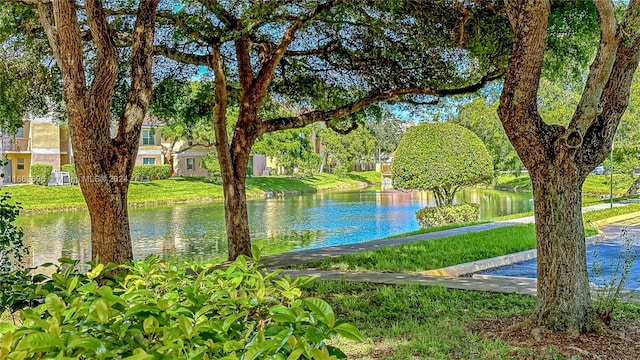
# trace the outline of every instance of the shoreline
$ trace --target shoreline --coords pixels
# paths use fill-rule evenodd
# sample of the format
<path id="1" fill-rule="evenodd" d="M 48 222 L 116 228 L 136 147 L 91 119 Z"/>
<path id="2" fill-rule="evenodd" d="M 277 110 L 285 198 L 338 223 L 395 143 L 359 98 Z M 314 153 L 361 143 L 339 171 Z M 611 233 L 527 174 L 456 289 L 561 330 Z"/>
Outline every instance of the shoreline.
<path id="1" fill-rule="evenodd" d="M 316 188 L 305 190 L 266 190 L 261 193 L 247 193 L 247 200 L 255 200 L 264 199 L 281 196 L 297 196 L 302 195 L 336 191 L 340 191 L 352 189 L 362 189 L 371 186 L 379 185 L 381 183 L 366 182 L 362 182 L 350 184 L 346 183 L 341 185 L 323 188 Z M 159 206 L 166 205 L 183 204 L 221 202 L 224 200 L 223 196 L 205 196 L 204 197 L 176 200 L 169 200 L 147 201 L 140 202 L 138 201 L 128 202 L 128 209 L 137 208 Z M 42 214 L 61 213 L 80 211 L 88 211 L 86 204 L 66 207 L 58 207 L 46 209 L 21 209 L 20 216 L 38 215 Z M 11 199 L 17 202 L 21 202 L 13 198 Z M 70 185 L 74 187 L 79 185 Z"/>

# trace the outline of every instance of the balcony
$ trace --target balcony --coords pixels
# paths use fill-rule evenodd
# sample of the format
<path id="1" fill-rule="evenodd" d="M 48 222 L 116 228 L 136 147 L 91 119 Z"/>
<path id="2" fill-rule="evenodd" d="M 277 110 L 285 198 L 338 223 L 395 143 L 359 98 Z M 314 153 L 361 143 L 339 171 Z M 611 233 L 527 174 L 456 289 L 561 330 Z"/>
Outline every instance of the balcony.
<path id="1" fill-rule="evenodd" d="M 22 137 L 2 137 L 2 149 L 1 147 L 2 152 L 30 152 L 30 139 Z"/>

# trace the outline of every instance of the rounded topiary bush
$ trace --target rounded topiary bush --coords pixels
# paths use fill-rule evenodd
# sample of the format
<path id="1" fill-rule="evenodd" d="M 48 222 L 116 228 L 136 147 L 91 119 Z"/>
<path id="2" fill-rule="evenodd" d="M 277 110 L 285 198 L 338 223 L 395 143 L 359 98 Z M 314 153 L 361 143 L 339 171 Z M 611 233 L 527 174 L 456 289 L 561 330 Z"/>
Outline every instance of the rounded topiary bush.
<path id="1" fill-rule="evenodd" d="M 424 208 L 416 212 L 416 217 L 421 228 L 437 227 L 452 224 L 470 223 L 478 220 L 479 216 L 479 204 L 462 204 L 458 205 L 433 207 Z"/>
<path id="2" fill-rule="evenodd" d="M 493 164 L 492 159 L 485 145 L 475 133 L 459 125 L 448 123 L 424 123 L 408 129 L 397 147 L 395 157 L 392 163 L 392 176 L 393 186 L 400 189 L 413 190 L 429 190 L 434 192 L 438 205 L 451 205 L 456 191 L 464 187 L 484 182 L 491 181 L 493 174 Z"/>

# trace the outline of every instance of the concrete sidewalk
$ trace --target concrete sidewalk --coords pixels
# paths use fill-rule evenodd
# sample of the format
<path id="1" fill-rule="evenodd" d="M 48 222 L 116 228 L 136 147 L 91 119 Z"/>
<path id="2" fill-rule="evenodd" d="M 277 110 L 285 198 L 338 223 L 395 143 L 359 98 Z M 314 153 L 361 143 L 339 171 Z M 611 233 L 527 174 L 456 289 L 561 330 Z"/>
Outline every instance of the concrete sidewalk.
<path id="1" fill-rule="evenodd" d="M 428 275 L 413 273 L 366 272 L 353 272 L 306 270 L 284 270 L 282 273 L 293 278 L 303 276 L 316 276 L 324 280 L 345 280 L 349 281 L 391 285 L 407 285 L 412 284 L 426 286 L 441 286 L 452 289 L 493 292 L 510 294 L 515 293 L 535 296 L 537 292 L 537 279 L 526 278 L 493 276 L 455 277 Z M 621 294 L 620 302 L 626 302 L 640 304 L 640 291 L 625 291 Z M 596 288 L 592 287 L 591 292 L 594 299 L 599 295 Z"/>

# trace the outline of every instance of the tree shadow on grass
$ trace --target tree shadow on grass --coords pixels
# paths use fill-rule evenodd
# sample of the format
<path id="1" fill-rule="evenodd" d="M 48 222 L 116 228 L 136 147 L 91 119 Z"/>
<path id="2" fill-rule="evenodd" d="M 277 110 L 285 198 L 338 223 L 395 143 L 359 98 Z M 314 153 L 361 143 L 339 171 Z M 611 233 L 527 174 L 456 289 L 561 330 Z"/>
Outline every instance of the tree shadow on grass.
<path id="1" fill-rule="evenodd" d="M 345 176 L 353 180 L 367 183 L 368 184 L 373 184 L 370 180 L 360 175 L 358 175 L 353 173 L 349 173 Z"/>
<path id="2" fill-rule="evenodd" d="M 246 183 L 248 188 L 256 188 L 265 192 L 300 192 L 304 193 L 317 192 L 317 189 L 310 185 L 298 179 L 293 178 L 271 177 L 253 177 L 247 179 Z"/>

